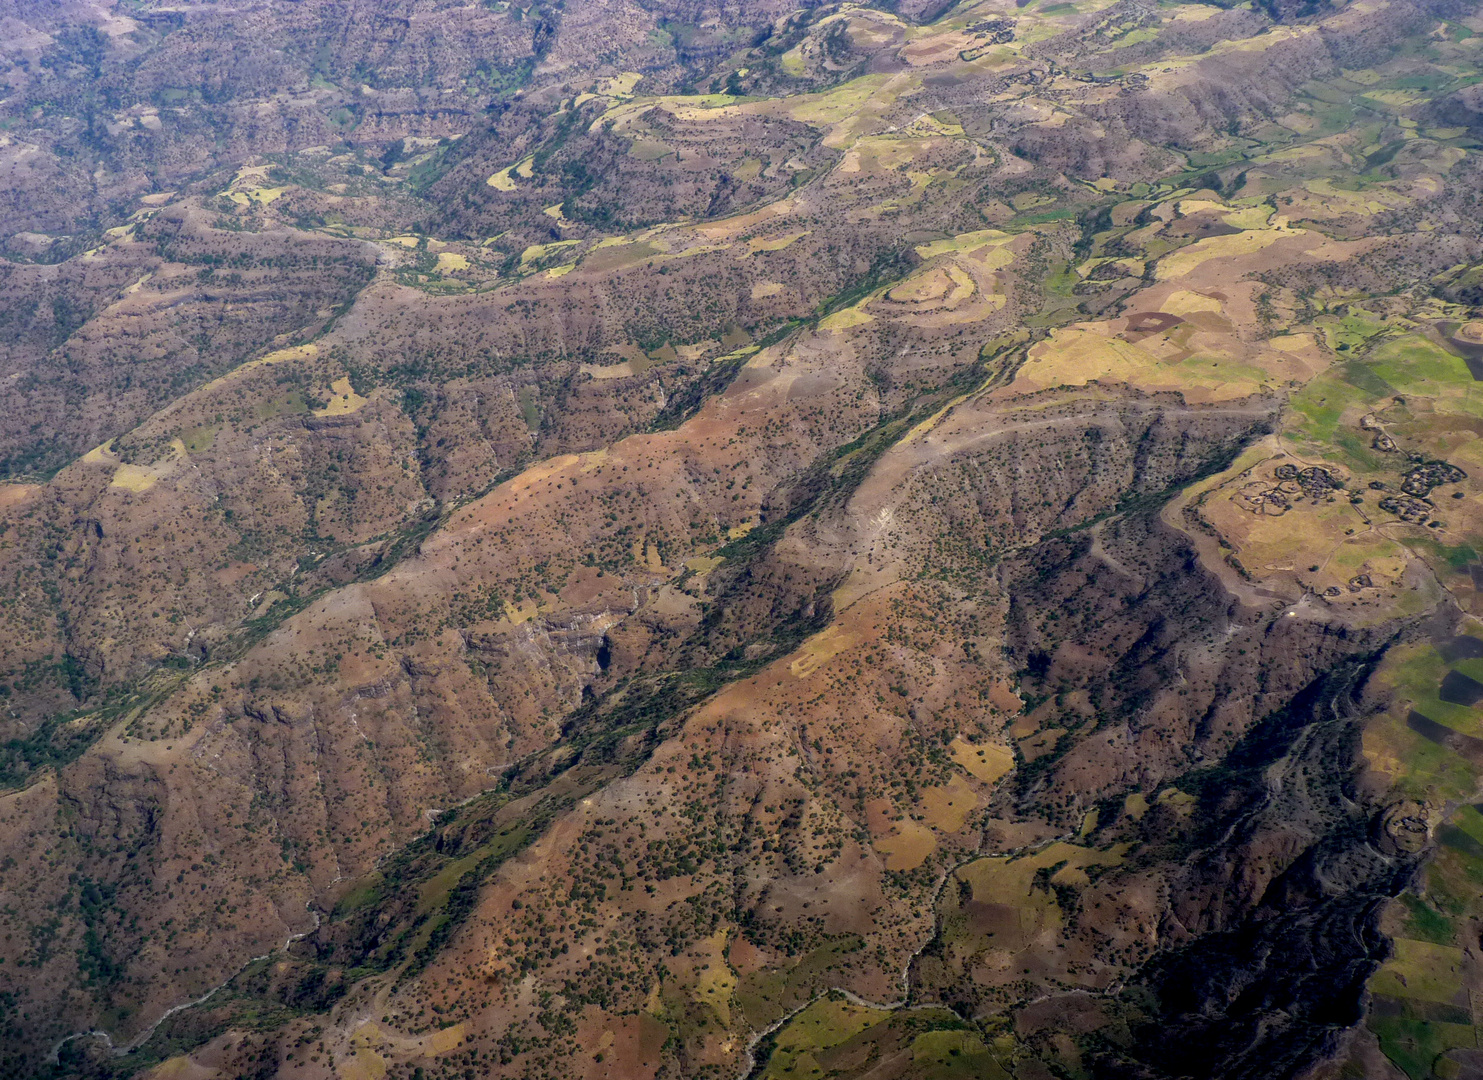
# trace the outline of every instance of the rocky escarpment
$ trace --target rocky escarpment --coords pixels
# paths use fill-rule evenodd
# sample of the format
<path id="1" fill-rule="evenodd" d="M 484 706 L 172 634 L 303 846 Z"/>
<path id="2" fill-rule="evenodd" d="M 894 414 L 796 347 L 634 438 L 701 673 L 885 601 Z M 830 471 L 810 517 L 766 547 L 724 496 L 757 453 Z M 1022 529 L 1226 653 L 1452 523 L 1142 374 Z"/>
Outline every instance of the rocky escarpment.
<path id="1" fill-rule="evenodd" d="M 1207 833 L 1220 836 L 1171 881 L 1171 904 L 1162 939 L 1168 944 L 1135 978 L 1127 995 L 1147 1010 L 1135 1020 L 1133 1045 L 1108 1055 L 1101 1069 L 1109 1076 L 1143 1076 L 1151 1068 L 1169 1075 L 1228 1077 L 1284 1077 L 1304 1074 L 1339 1049 L 1342 1036 L 1363 1018 L 1366 982 L 1390 950 L 1376 923 L 1382 906 L 1408 886 L 1420 863 L 1420 853 L 1395 844 L 1383 828 L 1384 807 L 1359 787 L 1359 725 L 1364 713 L 1362 690 L 1370 658 L 1361 657 L 1338 665 L 1306 687 L 1287 708 L 1258 727 L 1226 758 L 1201 799 L 1200 810 L 1211 815 Z"/>
<path id="2" fill-rule="evenodd" d="M 0 260 L 5 340 L 0 346 L 0 476 L 11 478 L 50 473 L 102 443 L 126 433 L 168 403 L 292 334 L 315 334 L 332 311 L 348 303 L 372 278 L 378 254 L 372 245 L 284 228 L 253 235 L 227 231 L 200 209 L 175 206 L 159 211 L 145 210 L 126 236 L 82 259 L 49 266 Z"/>
<path id="3" fill-rule="evenodd" d="M 1047 545 L 1007 566 L 1014 659 L 1033 709 L 1016 730 L 1026 760 L 1006 798 L 1008 819 L 1043 819 L 1080 832 L 1091 847 L 1129 845 L 1127 857 L 1089 880 L 1048 878 L 1065 922 L 1052 948 L 1029 947 L 1017 961 L 1032 971 L 1068 959 L 1094 997 L 1055 993 L 1012 1013 L 1019 1034 L 1054 1060 L 1056 1032 L 1072 1029 L 1097 1076 L 1294 1076 L 1335 1048 L 1339 1034 L 1360 1018 L 1365 982 L 1387 951 L 1375 922 L 1380 904 L 1406 886 L 1418 864 L 1417 845 L 1392 838 L 1385 801 L 1361 782 L 1359 726 L 1373 707 L 1364 690 L 1374 662 L 1394 641 L 1423 632 L 1415 619 L 1357 628 L 1306 604 L 1254 609 L 1226 592 L 1178 536 L 1151 516 L 1135 515 Z M 944 931 L 915 968 L 923 1000 L 946 1000 L 966 1015 L 1001 1009 L 993 980 L 974 975 L 982 960 L 959 930 L 970 901 L 950 890 L 944 896 Z"/>
<path id="4" fill-rule="evenodd" d="M 1218 141 L 1230 126 L 1282 115 L 1296 89 L 1309 79 L 1382 62 L 1410 36 L 1454 8 L 1444 0 L 1430 3 L 1399 3 L 1329 21 L 1321 33 L 1306 25 L 1265 48 L 1237 49 L 1228 44 L 1253 37 L 1271 25 L 1257 11 L 1223 13 L 1190 29 L 1188 24 L 1160 35 L 1156 43 L 1100 54 L 1093 44 L 1099 30 L 1113 29 L 1114 39 L 1136 25 L 1156 25 L 1157 15 L 1139 4 L 1120 4 L 1084 17 L 1083 26 L 1034 45 L 1026 51 L 1051 65 L 1074 70 L 1089 64 L 1107 75 L 1058 86 L 1049 76 L 1040 76 L 1052 95 L 1065 102 L 1076 102 L 1082 115 L 1052 130 L 1034 112 L 984 108 L 966 96 L 958 106 L 971 130 L 1005 144 L 1025 159 L 1080 177 L 1146 175 L 1149 170 L 1178 168 L 1173 151 L 1201 150 Z M 1120 64 L 1149 63 L 1156 48 L 1170 57 L 1204 52 L 1202 79 L 1179 76 L 1140 73 L 1124 81 Z M 1286 4 L 1270 4 L 1263 13 L 1282 23 L 1296 14 Z M 1120 92 L 1107 94 L 1105 82 L 1119 82 Z M 1206 43 L 1198 40 L 1201 33 L 1219 36 Z"/>
<path id="5" fill-rule="evenodd" d="M 1157 1018 L 1194 1025 L 1218 1007 L 1220 989 L 1270 981 L 1293 995 L 1237 1004 L 1265 1032 L 1283 1015 L 1294 1047 L 1348 1007 L 1375 947 L 1346 951 L 1337 931 L 1312 936 L 1308 979 L 1293 983 L 1275 965 L 1301 954 L 1289 948 L 1263 969 L 1207 959 L 1251 960 L 1250 950 L 1219 946 L 1281 910 L 1296 932 L 1365 915 L 1387 858 L 1354 861 L 1369 809 L 1332 809 L 1320 790 L 1278 785 L 1295 804 L 1264 800 L 1262 785 L 1321 763 L 1324 779 L 1342 775 L 1343 740 L 1299 739 L 1326 677 L 1379 650 L 1397 628 L 1348 629 L 1310 606 L 1256 610 L 1230 597 L 1153 510 L 1168 490 L 1217 469 L 1273 422 L 1271 400 L 1193 407 L 1177 397 L 1097 387 L 1005 402 L 988 392 L 955 404 L 851 472 L 848 454 L 819 481 L 770 498 L 781 519 L 731 549 L 731 567 L 709 569 L 704 615 L 672 587 L 573 606 L 563 617 L 463 633 L 434 650 L 410 648 L 420 631 L 347 645 L 341 693 L 284 694 L 265 682 L 283 669 L 268 652 L 237 667 L 231 694 L 200 688 L 208 722 L 191 765 L 222 797 L 174 778 L 171 789 L 216 829 L 245 814 L 252 846 L 211 852 L 231 875 L 270 859 L 275 871 L 243 893 L 258 924 L 307 931 L 304 900 L 344 892 L 336 879 L 367 870 L 368 822 L 404 822 L 433 791 L 497 790 L 360 884 L 278 977 L 247 971 L 231 992 L 247 1002 L 302 1000 L 332 1028 L 365 1007 L 382 982 L 343 983 L 344 970 L 402 971 L 382 1009 L 416 1031 L 434 1004 L 450 1022 L 493 1008 L 515 1040 L 502 1050 L 514 1068 L 525 1039 L 551 1040 L 512 975 L 559 987 L 583 977 L 544 914 L 551 887 L 604 917 L 608 940 L 646 942 L 700 971 L 709 934 L 733 926 L 777 973 L 844 933 L 866 943 L 720 1028 L 706 1019 L 677 1060 L 684 1070 L 731 1060 L 713 1047 L 831 984 L 886 1000 L 907 960 L 932 936 L 934 878 L 983 849 L 1032 851 L 1047 839 L 1081 832 L 1088 846 L 1135 845 L 1124 864 L 1085 881 L 1053 882 L 1065 931 L 1015 955 L 1044 999 L 1021 1022 L 1027 1047 L 1065 1018 L 1058 994 L 1069 983 L 1100 993 L 1137 976 L 1171 1002 L 1164 1018 L 1150 996 L 1102 999 L 1089 1033 Z M 922 789 L 947 790 L 930 750 L 966 733 L 1009 741 L 1021 764 L 981 830 L 912 833 L 930 854 L 916 867 L 879 856 L 857 838 L 884 833 Z M 314 626 L 316 648 L 370 615 L 384 621 L 413 583 L 419 610 L 448 561 L 479 534 L 452 532 L 403 581 L 346 590 L 278 632 L 282 642 Z M 993 1014 L 1005 1004 L 983 950 L 944 940 L 910 966 L 914 998 L 948 1001 L 965 1016 Z M 627 954 L 606 1008 L 637 1007 L 658 972 L 644 950 Z M 716 665 L 670 698 L 665 684 L 614 680 L 678 657 Z M 174 1020 L 159 1038 L 207 1037 L 234 1017 L 231 995 L 206 1013 Z M 398 664 L 374 678 L 355 678 L 347 654 L 396 649 Z M 1003 677 L 1015 677 L 1028 707 L 1014 724 L 973 702 L 1004 701 Z M 172 869 L 191 853 L 178 815 L 153 845 Z M 499 784 L 498 766 L 554 737 L 563 747 L 531 756 Z M 119 893 L 115 945 L 146 890 Z M 1202 979 L 1206 1006 L 1194 1013 L 1174 988 Z M 854 669 L 853 693 L 797 696 L 816 681 L 822 691 Z M 560 730 L 525 701 L 568 702 Z M 1135 1039 L 1122 1057 L 1173 1069 Z M 695 927 L 665 906 L 695 895 Z M 850 889 L 820 892 L 821 874 L 848 875 Z M 631 887 L 598 885 L 612 860 Z M 307 984 L 336 987 L 323 1001 L 299 992 Z M 945 927 L 962 892 L 943 891 Z M 503 937 L 537 946 L 488 952 Z M 225 959 L 201 942 L 200 967 Z M 484 778 L 460 768 L 473 759 L 489 764 Z"/>
<path id="6" fill-rule="evenodd" d="M 1105 800 L 1137 790 L 1153 791 L 1166 782 L 1225 757 L 1258 724 L 1284 709 L 1313 681 L 1340 664 L 1381 651 L 1399 631 L 1399 625 L 1355 626 L 1317 598 L 1258 603 L 1231 594 L 1188 546 L 1186 538 L 1146 513 L 1101 524 L 1079 535 L 1054 539 L 1004 566 L 1012 656 L 1026 697 L 1044 704 L 1030 715 L 1047 727 L 1063 727 L 1072 735 L 1019 776 L 1017 805 L 1047 812 L 1054 801 L 1074 817 Z"/>

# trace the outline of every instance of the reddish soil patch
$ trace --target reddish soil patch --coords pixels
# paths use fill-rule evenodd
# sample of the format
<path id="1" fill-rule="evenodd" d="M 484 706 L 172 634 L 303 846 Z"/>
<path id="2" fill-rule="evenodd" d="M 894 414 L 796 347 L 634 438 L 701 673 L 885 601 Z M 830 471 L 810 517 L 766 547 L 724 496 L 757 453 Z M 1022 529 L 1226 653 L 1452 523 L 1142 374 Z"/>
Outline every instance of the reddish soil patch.
<path id="1" fill-rule="evenodd" d="M 728 951 L 728 960 L 731 966 L 740 976 L 744 977 L 766 966 L 768 962 L 766 954 L 741 934 L 737 934 L 731 940 Z"/>
<path id="2" fill-rule="evenodd" d="M 867 802 L 865 806 L 866 822 L 873 837 L 882 837 L 889 833 L 897 816 L 897 812 L 893 803 L 887 799 L 875 799 Z"/>

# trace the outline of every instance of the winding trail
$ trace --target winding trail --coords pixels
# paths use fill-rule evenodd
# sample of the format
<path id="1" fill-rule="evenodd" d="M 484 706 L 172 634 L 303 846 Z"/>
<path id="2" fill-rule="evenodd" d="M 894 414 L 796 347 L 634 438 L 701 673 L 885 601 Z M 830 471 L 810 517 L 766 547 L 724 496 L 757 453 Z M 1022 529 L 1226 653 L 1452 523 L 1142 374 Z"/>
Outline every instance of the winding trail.
<path id="1" fill-rule="evenodd" d="M 1032 853 L 1059 842 L 1073 842 L 1079 837 L 1069 832 L 1028 849 L 1015 852 L 977 852 L 943 871 L 933 891 L 931 901 L 934 912 L 934 932 L 910 955 L 901 974 L 902 998 L 896 1002 L 880 1003 L 867 1000 L 842 987 L 825 988 L 749 1038 L 746 1048 L 743 1069 L 737 1074 L 738 1080 L 760 1080 L 766 1062 L 756 1060 L 756 1048 L 763 1040 L 780 1030 L 809 1007 L 832 994 L 838 994 L 855 1005 L 890 1012 L 914 1009 L 952 1008 L 939 1002 L 911 1002 L 910 972 L 917 959 L 936 939 L 941 930 L 941 918 L 935 911 L 947 880 L 962 867 L 981 859 Z M 1345 723 L 1352 720 L 1355 690 L 1365 677 L 1364 664 L 1352 664 L 1344 676 L 1325 698 L 1322 708 L 1327 715 L 1316 716 L 1296 734 L 1279 762 L 1266 773 L 1261 800 L 1235 817 L 1213 848 L 1218 849 L 1228 844 L 1237 832 L 1258 818 L 1282 792 L 1287 775 L 1293 768 L 1301 766 L 1304 751 L 1321 730 L 1335 723 Z M 1127 981 L 1120 977 L 1104 990 L 1084 992 L 1105 996 L 1119 993 Z M 1051 995 L 1045 994 L 1024 1003 L 1031 1004 Z"/>
<path id="2" fill-rule="evenodd" d="M 979 852 L 944 870 L 934 887 L 930 902 L 934 912 L 933 931 L 916 950 L 910 954 L 901 972 L 902 998 L 896 1002 L 882 1003 L 870 1001 L 842 987 L 834 986 L 823 989 L 776 1020 L 765 1028 L 752 1034 L 746 1046 L 743 1069 L 738 1073 L 738 1080 L 756 1080 L 766 1062 L 758 1062 L 755 1055 L 756 1047 L 765 1039 L 779 1030 L 801 1013 L 819 1001 L 834 994 L 839 994 L 855 1005 L 886 1012 L 945 1007 L 934 1003 L 911 1003 L 910 972 L 917 959 L 938 936 L 940 924 L 935 912 L 942 890 L 950 876 L 963 866 L 991 855 Z"/>
<path id="3" fill-rule="evenodd" d="M 47 1060 L 52 1064 L 59 1064 L 61 1049 L 69 1042 L 84 1038 L 98 1038 L 104 1042 L 115 1057 L 122 1057 L 143 1045 L 168 1018 L 177 1013 L 203 1004 L 254 963 L 270 957 L 318 930 L 321 923 L 320 913 L 310 905 L 306 905 L 313 919 L 313 924 L 308 930 L 290 935 L 282 945 L 245 961 L 226 978 L 197 998 L 170 1007 L 152 1024 L 132 1040 L 122 1046 L 115 1045 L 110 1033 L 100 1029 L 92 1029 L 67 1035 L 51 1048 Z"/>
<path id="4" fill-rule="evenodd" d="M 759 1080 L 764 1062 L 757 1062 L 755 1055 L 756 1047 L 765 1039 L 779 1030 L 801 1013 L 819 1001 L 836 994 L 856 1005 L 886 1012 L 952 1008 L 939 1002 L 911 1002 L 911 970 L 916 961 L 937 938 L 941 931 L 941 921 L 937 906 L 947 881 L 961 868 L 979 860 L 1031 853 L 1061 842 L 1072 842 L 1077 838 L 1075 833 L 1069 832 L 1036 845 L 1028 851 L 1008 852 L 978 851 L 962 859 L 941 873 L 931 895 L 930 904 L 934 914 L 932 932 L 908 957 L 900 975 L 902 997 L 894 1002 L 881 1003 L 868 1000 L 843 987 L 833 986 L 823 989 L 776 1020 L 765 1028 L 752 1034 L 747 1043 L 743 1068 L 738 1074 L 738 1080 Z"/>

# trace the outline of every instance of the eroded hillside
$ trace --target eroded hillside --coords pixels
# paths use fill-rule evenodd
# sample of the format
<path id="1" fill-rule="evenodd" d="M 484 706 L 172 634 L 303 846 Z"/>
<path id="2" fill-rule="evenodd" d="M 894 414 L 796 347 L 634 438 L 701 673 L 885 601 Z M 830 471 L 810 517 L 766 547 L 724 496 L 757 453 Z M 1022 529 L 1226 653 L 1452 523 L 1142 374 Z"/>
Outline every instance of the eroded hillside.
<path id="1" fill-rule="evenodd" d="M 23 6 L 6 18 L 7 261 L 0 263 L 0 470 L 0 1063 L 20 1077 L 366 1077 L 1455 1077 L 1476 1075 L 1483 674 L 1483 462 L 1479 79 L 1483 21 L 1469 5 L 1405 0 L 1251 5 L 969 2 L 955 6 L 444 5 Z"/>

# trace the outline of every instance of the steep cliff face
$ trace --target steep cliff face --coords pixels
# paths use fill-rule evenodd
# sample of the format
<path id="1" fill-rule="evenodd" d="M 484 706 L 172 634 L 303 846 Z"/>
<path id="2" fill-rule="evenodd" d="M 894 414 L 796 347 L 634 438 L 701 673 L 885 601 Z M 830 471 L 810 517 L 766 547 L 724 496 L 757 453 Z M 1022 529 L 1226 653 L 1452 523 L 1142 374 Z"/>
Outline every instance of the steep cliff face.
<path id="1" fill-rule="evenodd" d="M 1114 391 L 1002 404 L 987 396 L 961 403 L 879 458 L 856 491 L 824 485 L 793 512 L 816 510 L 692 595 L 660 580 L 641 588 L 591 568 L 573 581 L 560 614 L 490 619 L 481 588 L 518 607 L 509 568 L 557 556 L 556 549 L 482 546 L 487 510 L 478 505 L 412 565 L 372 585 L 348 586 L 303 612 L 209 683 L 200 679 L 147 744 L 112 738 L 88 767 L 70 767 L 34 813 L 68 815 L 68 859 L 38 864 L 34 887 L 51 888 L 64 908 L 76 875 L 115 883 L 99 938 L 121 977 L 94 990 L 94 1001 L 141 999 L 140 1019 L 231 974 L 237 962 L 312 927 L 306 903 L 324 910 L 390 839 L 422 828 L 422 807 L 469 797 L 497 782 L 502 770 L 553 742 L 566 750 L 521 769 L 526 790 L 605 766 L 579 747 L 616 723 L 651 732 L 617 760 L 670 759 L 682 743 L 653 729 L 693 697 L 624 683 L 646 672 L 708 663 L 719 686 L 782 654 L 769 668 L 819 678 L 788 651 L 828 618 L 850 648 L 866 640 L 845 608 L 870 593 L 898 594 L 914 575 L 950 575 L 959 606 L 1013 626 L 1021 584 L 995 582 L 982 561 L 1058 529 L 1078 530 L 1130 497 L 1160 492 L 1217 468 L 1272 420 L 1271 402 L 1208 408 Z M 666 844 L 700 853 L 710 829 L 749 839 L 736 853 L 695 863 L 719 887 L 735 874 L 735 892 L 718 914 L 782 941 L 855 925 L 844 893 L 779 919 L 768 908 L 842 855 L 820 830 L 867 830 L 890 809 L 860 810 L 855 782 L 828 763 L 828 753 L 852 753 L 839 744 L 798 748 L 814 780 L 802 783 L 756 748 L 689 767 L 690 782 L 727 790 L 722 821 L 665 819 Z M 898 880 L 878 856 L 854 873 L 893 933 L 882 966 L 868 965 L 862 993 L 885 988 L 930 923 L 919 880 Z M 360 912 L 345 931 L 332 919 L 316 938 L 336 965 L 376 966 L 376 951 L 428 918 L 404 884 L 374 916 Z M 510 504 L 586 475 L 570 497 L 585 504 L 604 470 L 651 469 L 666 438 L 644 437 L 604 458 L 496 490 L 489 498 Z M 122 875 L 114 862 L 87 858 L 91 837 L 115 833 L 107 808 L 130 805 L 143 784 L 159 808 L 122 857 L 149 871 Z M 949 701 L 986 674 L 980 665 L 932 661 L 931 671 L 900 670 L 908 700 Z M 779 825 L 757 800 L 791 806 L 778 841 L 788 854 L 776 877 L 740 855 Z M 56 950 L 33 957 L 44 966 L 71 959 L 92 927 L 69 919 Z M 952 739 L 956 721 L 943 717 L 867 766 L 873 772 L 920 740 Z M 141 994 L 128 986 L 162 964 L 167 952 L 183 973 Z M 703 499 L 696 473 L 657 479 L 656 491 Z M 651 764 L 626 782 L 625 806 L 659 777 Z M 468 614 L 478 605 L 482 621 L 454 630 L 429 611 Z M 704 414 L 674 438 L 713 438 L 715 421 Z M 750 795 L 728 777 L 751 769 L 769 780 Z M 579 872 L 542 840 L 550 874 Z M 775 678 L 764 673 L 728 692 L 746 699 Z M 543 500 L 529 512 L 560 520 L 567 503 Z M 684 732 L 704 728 L 715 705 L 685 723 Z M 488 845 L 459 840 L 448 857 Z M 718 511 L 734 489 L 717 485 Z M 969 850 L 945 835 L 943 852 Z M 645 546 L 663 536 L 650 519 Z M 285 668 L 284 649 L 303 659 Z M 365 639 L 368 620 L 385 628 Z"/>
<path id="2" fill-rule="evenodd" d="M 1055 1044 L 1067 1029 L 1077 1032 L 1088 1069 L 1105 1076 L 1295 1076 L 1338 1047 L 1340 1034 L 1360 1018 L 1366 984 L 1387 951 L 1377 923 L 1380 907 L 1409 884 L 1419 864 L 1417 846 L 1394 839 L 1390 797 L 1361 782 L 1360 726 L 1375 707 L 1364 691 L 1377 659 L 1391 643 L 1426 632 L 1412 620 L 1357 628 L 1310 611 L 1260 612 L 1245 606 L 1200 564 L 1184 538 L 1149 517 L 1133 516 L 1098 526 L 1088 535 L 1051 543 L 1007 570 L 1014 604 L 1008 621 L 1026 695 L 1042 703 L 1015 729 L 1028 760 L 1004 798 L 1018 814 L 1054 823 L 1091 849 L 1130 852 L 1078 874 L 1076 849 L 1067 846 L 1035 888 L 1061 918 L 1047 938 L 1023 937 L 1007 962 L 1002 924 L 1017 902 L 992 895 L 985 870 L 972 862 L 954 872 L 940 907 L 939 933 L 913 966 L 921 1001 L 947 1001 L 965 1015 L 1006 1009 L 1020 1037 L 1063 1064 L 1075 1056 Z M 1037 1003 L 1015 1008 L 1025 980 L 1041 983 Z"/>
<path id="3" fill-rule="evenodd" d="M 374 276 L 377 254 L 372 245 L 284 228 L 244 237 L 218 227 L 222 222 L 198 210 L 146 208 L 117 241 L 85 261 L 57 265 L 3 264 L 6 340 L 0 351 L 6 383 L 0 397 L 0 473 L 11 478 L 54 471 L 101 444 L 125 434 L 189 390 L 223 374 L 280 338 L 317 331 L 333 311 L 347 304 Z"/>
<path id="4" fill-rule="evenodd" d="M 1113 393 L 1049 396 L 1028 408 L 978 399 L 960 404 L 881 456 L 853 495 L 832 498 L 827 486 L 775 544 L 727 574 L 713 570 L 716 618 L 696 628 L 679 656 L 759 656 L 765 663 L 676 724 L 661 710 L 637 771 L 586 794 L 518 859 L 491 846 L 456 846 L 488 860 L 468 881 L 487 881 L 471 910 L 461 906 L 444 954 L 420 958 L 407 885 L 336 929 L 334 919 L 318 934 L 324 956 L 345 965 L 385 953 L 400 934 L 421 976 L 389 987 L 388 1014 L 416 1026 L 432 1011 L 459 1023 L 494 1024 L 513 1070 L 571 1043 L 523 986 L 530 972 L 614 1019 L 641 1008 L 656 984 L 678 1004 L 703 975 L 716 935 L 738 934 L 731 960 L 746 994 L 729 1014 L 686 1010 L 688 1037 L 674 1064 L 684 1074 L 734 1061 L 745 1030 L 766 1025 L 832 984 L 878 1002 L 896 998 L 903 970 L 912 997 L 932 1001 L 943 982 L 967 1016 L 975 1010 L 961 988 L 984 985 L 973 961 L 931 968 L 936 880 L 984 845 L 1017 847 L 1081 823 L 1080 805 L 1104 802 L 1129 788 L 1114 777 L 1100 791 L 1069 784 L 1041 806 L 1029 797 L 983 832 L 959 830 L 989 789 L 982 772 L 952 779 L 942 752 L 1003 737 L 1003 724 L 982 701 L 1006 705 L 1005 664 L 980 653 L 1021 606 L 1043 617 L 1066 604 L 1053 585 L 1037 594 L 1033 575 L 1076 576 L 1088 544 L 1035 541 L 1045 523 L 1033 515 L 1028 538 L 1003 516 L 974 533 L 961 518 L 984 502 L 1056 507 L 1055 526 L 1078 535 L 1130 493 L 1156 492 L 1220 466 L 1271 419 L 1270 404 L 1204 409 Z M 1211 604 L 1226 603 L 1177 537 L 1144 516 L 1098 530 L 1099 560 L 1141 566 L 1160 583 L 1122 619 L 1121 633 L 1143 637 L 1200 584 Z M 1037 940 L 1026 957 L 1051 989 L 1075 944 Z M 977 547 L 985 536 L 1011 552 L 998 575 L 938 541 L 954 536 Z M 1264 666 L 1282 667 L 1294 646 L 1322 638 L 1277 625 Z M 1044 461 L 1081 458 L 1081 468 L 1028 469 L 1010 448 L 1035 439 Z M 828 624 L 770 664 L 780 628 Z M 562 761 L 567 777 L 601 767 L 604 755 L 585 752 Z M 612 980 L 596 999 L 585 989 L 595 963 L 611 964 Z M 579 740 L 601 726 L 602 709 L 569 725 L 565 738 Z M 608 950 L 595 959 L 583 918 L 596 918 Z M 1305 651 L 1317 671 L 1347 652 L 1343 647 Z M 1302 684 L 1273 677 L 1270 702 L 1281 702 Z M 1197 602 L 1184 614 L 1186 632 L 1210 613 Z M 1251 725 L 1260 715 L 1255 702 L 1232 726 Z M 579 1039 L 592 1019 L 574 1012 Z"/>
<path id="5" fill-rule="evenodd" d="M 482 126 L 485 109 L 504 104 L 526 88 L 560 94 L 563 84 L 641 72 L 666 90 L 767 30 L 791 5 L 752 4 L 737 6 L 589 4 L 581 10 L 406 1 L 369 12 L 336 0 L 307 4 L 266 1 L 225 12 L 209 7 L 19 4 L 11 11 L 5 62 L 11 116 L 35 111 L 38 122 L 0 158 L 12 182 L 0 200 L 6 234 L 26 231 L 63 233 L 128 218 L 127 204 L 141 192 L 198 181 L 202 173 L 235 168 L 257 155 L 279 155 L 348 141 L 377 157 L 390 150 L 455 139 Z"/>
<path id="6" fill-rule="evenodd" d="M 811 515 L 713 581 L 717 618 L 674 624 L 679 640 L 659 655 L 709 659 L 718 696 L 635 679 L 572 713 L 550 752 L 526 758 L 490 796 L 455 812 L 344 896 L 270 978 L 254 968 L 233 980 L 214 1011 L 167 1024 L 168 1039 L 209 1039 L 246 1002 L 328 1011 L 321 1023 L 342 1031 L 370 1006 L 414 1033 L 446 1022 L 496 1033 L 501 1067 L 520 1070 L 638 1009 L 658 987 L 689 1033 L 672 1062 L 682 1074 L 735 1061 L 740 1038 L 831 987 L 1011 1021 L 1022 1055 L 1079 1062 L 1103 1075 L 1284 1075 L 1307 1066 L 1356 1018 L 1365 980 L 1384 953 L 1375 910 L 1415 873 L 1416 852 L 1388 841 L 1382 803 L 1356 783 L 1360 696 L 1373 659 L 1412 624 L 1352 625 L 1301 603 L 1267 611 L 1244 604 L 1150 508 L 1103 518 L 1130 496 L 1156 494 L 1218 469 L 1273 421 L 1270 403 L 1213 408 L 1103 392 L 1046 396 L 1029 407 L 980 398 L 959 405 L 879 457 L 853 493 L 816 492 Z M 371 773 L 344 773 L 345 753 L 302 743 L 325 729 L 313 708 L 285 704 L 243 713 L 245 743 L 214 741 L 215 770 L 233 762 L 282 830 L 296 829 L 306 882 L 325 898 L 339 892 L 312 827 L 341 840 L 380 811 L 345 802 L 377 787 Z M 468 655 L 493 666 L 528 655 L 549 680 L 561 655 L 578 685 L 604 686 L 623 636 L 575 616 L 562 625 L 467 641 Z M 359 737 L 383 753 L 398 740 L 365 709 L 423 715 L 442 672 L 423 659 L 348 696 Z M 744 994 L 729 1016 L 683 1005 L 715 962 Z M 205 1060 L 228 1070 L 249 1068 L 267 1048 L 250 1039 L 214 1043 Z M 555 1014 L 527 988 L 531 978 L 568 988 Z M 1179 1058 L 1161 1034 L 1184 1030 L 1197 1057 Z M 332 768 L 314 780 L 283 765 L 308 760 Z M 978 524 L 983 505 L 1031 509 Z M 664 606 L 651 595 L 615 626 Z M 988 819 L 961 832 L 975 804 Z M 452 715 L 424 729 L 448 737 Z"/>
<path id="7" fill-rule="evenodd" d="M 1164 949 L 1140 972 L 1129 995 L 1151 989 L 1147 1016 L 1137 1018 L 1133 1044 L 1103 1066 L 1110 1075 L 1139 1075 L 1133 1061 L 1174 1076 L 1196 1072 L 1223 1077 L 1301 1075 L 1339 1050 L 1345 1035 L 1363 1016 L 1367 983 L 1391 948 L 1378 928 L 1380 910 L 1410 884 L 1420 864 L 1419 852 L 1395 845 L 1384 830 L 1385 799 L 1360 790 L 1359 725 L 1364 713 L 1361 691 L 1373 660 L 1364 656 L 1336 666 L 1304 689 L 1288 707 L 1257 728 L 1226 758 L 1218 797 L 1211 825 L 1223 830 L 1216 844 L 1199 853 L 1169 885 L 1173 901 L 1163 931 Z"/>

